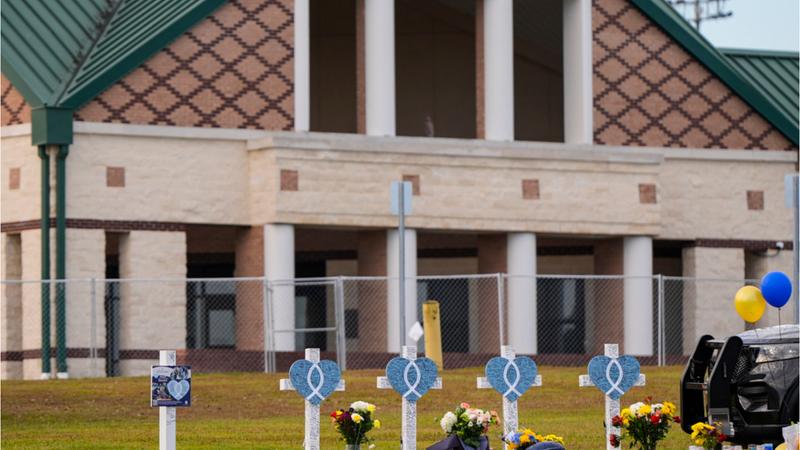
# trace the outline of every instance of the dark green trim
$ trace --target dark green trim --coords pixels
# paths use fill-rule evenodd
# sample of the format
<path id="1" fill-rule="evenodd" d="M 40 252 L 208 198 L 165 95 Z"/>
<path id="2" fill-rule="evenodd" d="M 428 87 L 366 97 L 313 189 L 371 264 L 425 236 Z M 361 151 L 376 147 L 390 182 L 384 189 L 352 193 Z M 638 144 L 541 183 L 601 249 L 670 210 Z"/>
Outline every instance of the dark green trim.
<path id="1" fill-rule="evenodd" d="M 800 58 L 800 52 L 769 50 L 748 49 L 717 47 L 717 50 L 726 55 L 732 55 L 753 56 L 762 57 L 785 58 L 789 58 L 796 59 Z"/>
<path id="2" fill-rule="evenodd" d="M 798 145 L 800 130 L 797 123 L 787 116 L 754 86 L 726 60 L 724 56 L 683 19 L 673 8 L 661 0 L 630 0 L 643 12 L 712 72 L 725 84 L 737 94 L 791 141 L 794 145 Z"/>
<path id="3" fill-rule="evenodd" d="M 112 64 L 107 66 L 103 72 L 90 81 L 82 85 L 76 90 L 70 92 L 71 85 L 65 92 L 66 96 L 61 100 L 60 104 L 66 107 L 76 109 L 92 99 L 129 73 L 140 66 L 155 54 L 226 2 L 226 0 L 206 0 L 179 17 L 168 26 L 151 35 L 132 52 L 117 60 Z"/>
<path id="4" fill-rule="evenodd" d="M 19 91 L 31 108 L 36 108 L 44 105 L 44 99 L 40 98 L 32 87 L 28 84 L 26 77 L 22 76 L 7 59 L 4 53 L 0 57 L 0 67 L 3 74 L 11 83 L 17 91 Z"/>
<path id="5" fill-rule="evenodd" d="M 56 280 L 66 280 L 66 159 L 69 153 L 69 145 L 60 145 L 56 157 Z M 57 373 L 67 373 L 66 324 L 66 287 L 63 282 L 57 282 L 56 287 L 56 347 Z"/>
<path id="6" fill-rule="evenodd" d="M 31 129 L 32 145 L 70 145 L 73 141 L 73 110 L 69 109 L 54 107 L 40 107 L 31 110 Z"/>
<path id="7" fill-rule="evenodd" d="M 45 145 L 38 145 L 38 155 L 41 161 L 41 280 L 50 280 L 50 222 L 49 218 L 50 212 L 50 159 Z M 41 298 L 41 344 L 42 348 L 41 355 L 42 374 L 49 374 L 51 370 L 50 357 L 50 287 L 50 283 L 42 283 L 40 292 Z"/>

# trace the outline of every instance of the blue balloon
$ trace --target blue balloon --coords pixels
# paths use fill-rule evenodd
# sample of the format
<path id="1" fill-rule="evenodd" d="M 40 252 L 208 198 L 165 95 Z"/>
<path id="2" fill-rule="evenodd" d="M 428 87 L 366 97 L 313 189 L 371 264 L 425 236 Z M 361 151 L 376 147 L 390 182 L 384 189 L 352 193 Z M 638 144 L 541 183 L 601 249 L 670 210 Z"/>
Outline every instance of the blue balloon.
<path id="1" fill-rule="evenodd" d="M 792 284 L 790 278 L 785 274 L 781 272 L 770 272 L 763 277 L 761 281 L 760 288 L 764 298 L 772 307 L 781 308 L 787 303 L 791 296 L 792 290 Z"/>

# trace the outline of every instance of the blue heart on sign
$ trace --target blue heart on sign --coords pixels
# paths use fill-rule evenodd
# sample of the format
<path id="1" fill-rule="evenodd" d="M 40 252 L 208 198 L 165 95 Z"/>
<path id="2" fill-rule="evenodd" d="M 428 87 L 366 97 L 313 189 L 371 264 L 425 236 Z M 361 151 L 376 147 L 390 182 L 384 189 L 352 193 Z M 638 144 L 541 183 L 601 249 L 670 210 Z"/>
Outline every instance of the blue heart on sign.
<path id="1" fill-rule="evenodd" d="M 178 381 L 174 380 L 170 380 L 167 384 L 167 389 L 170 395 L 177 401 L 179 401 L 188 394 L 190 387 L 189 383 L 185 380 Z"/>
<path id="2" fill-rule="evenodd" d="M 399 393 L 408 401 L 415 402 L 420 398 L 435 384 L 438 372 L 435 362 L 428 358 L 423 357 L 412 361 L 403 357 L 395 357 L 386 365 L 386 375 L 393 389 Z"/>
<path id="3" fill-rule="evenodd" d="M 530 388 L 533 384 L 537 375 L 537 367 L 534 361 L 530 357 L 520 356 L 512 360 L 504 357 L 494 357 L 486 364 L 485 371 L 486 377 L 492 387 L 510 401 L 515 401 Z"/>
<path id="4" fill-rule="evenodd" d="M 328 360 L 323 360 L 317 363 L 302 359 L 294 362 L 291 366 L 289 372 L 290 379 L 296 392 L 312 404 L 317 405 L 335 391 L 341 377 L 341 373 L 338 366 L 335 362 Z"/>
<path id="5" fill-rule="evenodd" d="M 640 365 L 636 358 L 629 356 L 624 356 L 617 358 L 613 358 L 606 356 L 595 356 L 590 361 L 588 367 L 589 376 L 593 384 L 605 394 L 613 400 L 617 400 L 634 385 L 636 384 L 640 374 Z"/>

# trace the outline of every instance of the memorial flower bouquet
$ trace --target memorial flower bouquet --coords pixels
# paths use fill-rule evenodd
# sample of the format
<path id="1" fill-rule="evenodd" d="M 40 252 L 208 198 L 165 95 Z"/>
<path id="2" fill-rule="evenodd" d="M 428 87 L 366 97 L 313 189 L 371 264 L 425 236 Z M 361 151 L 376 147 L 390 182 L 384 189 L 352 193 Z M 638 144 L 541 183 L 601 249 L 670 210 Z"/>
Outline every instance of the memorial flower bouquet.
<path id="1" fill-rule="evenodd" d="M 348 446 L 357 446 L 373 441 L 367 434 L 370 430 L 380 428 L 381 422 L 373 417 L 376 407 L 376 405 L 361 401 L 356 401 L 350 405 L 348 409 L 339 409 L 331 413 L 330 416 L 336 430 L 340 435 L 340 439 L 345 442 Z"/>
<path id="2" fill-rule="evenodd" d="M 676 407 L 672 402 L 653 403 L 649 396 L 644 402 L 637 402 L 622 410 L 619 415 L 612 418 L 612 425 L 621 429 L 621 436 L 611 434 L 610 439 L 611 445 L 618 448 L 623 440 L 631 440 L 631 448 L 637 448 L 641 450 L 656 450 L 658 441 L 665 439 L 672 423 L 680 423 L 680 418 L 675 415 Z"/>
<path id="3" fill-rule="evenodd" d="M 691 441 L 695 445 L 701 446 L 705 449 L 714 449 L 717 445 L 723 443 L 727 438 L 726 434 L 722 433 L 718 424 L 712 425 L 702 422 L 698 422 L 691 426 L 692 432 L 690 436 Z"/>
<path id="4" fill-rule="evenodd" d="M 511 432 L 502 438 L 503 441 L 509 449 L 527 449 L 541 442 L 555 442 L 563 446 L 565 445 L 563 437 L 557 436 L 553 434 L 544 435 L 538 434 L 529 428 L 525 428 L 514 432 Z"/>
<path id="5" fill-rule="evenodd" d="M 475 408 L 471 408 L 469 404 L 461 402 L 460 406 L 453 411 L 449 411 L 440 419 L 440 424 L 444 432 L 451 436 L 456 436 L 465 444 L 471 447 L 478 448 L 481 442 L 481 438 L 487 434 L 491 425 L 500 424 L 496 411 L 486 411 Z"/>

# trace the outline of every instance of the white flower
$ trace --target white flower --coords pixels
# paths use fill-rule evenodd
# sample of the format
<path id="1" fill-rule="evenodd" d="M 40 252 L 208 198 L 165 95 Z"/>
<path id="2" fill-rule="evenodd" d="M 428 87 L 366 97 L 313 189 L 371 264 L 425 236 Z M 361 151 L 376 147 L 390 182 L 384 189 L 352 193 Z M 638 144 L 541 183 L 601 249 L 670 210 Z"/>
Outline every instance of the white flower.
<path id="1" fill-rule="evenodd" d="M 362 401 L 357 401 L 352 403 L 351 402 L 350 408 L 351 408 L 356 411 L 368 411 L 370 404 L 366 402 Z"/>
<path id="2" fill-rule="evenodd" d="M 639 414 L 638 413 L 639 409 L 645 404 L 642 402 L 638 402 L 633 404 L 629 407 L 631 414 L 635 416 Z"/>
<path id="3" fill-rule="evenodd" d="M 449 433 L 451 432 L 453 427 L 456 423 L 457 419 L 456 415 L 451 412 L 447 412 L 441 420 L 440 425 L 444 432 Z"/>
<path id="4" fill-rule="evenodd" d="M 655 411 L 659 410 L 659 411 L 663 408 L 663 404 L 659 403 L 656 403 L 651 405 L 652 406 L 652 410 Z"/>

